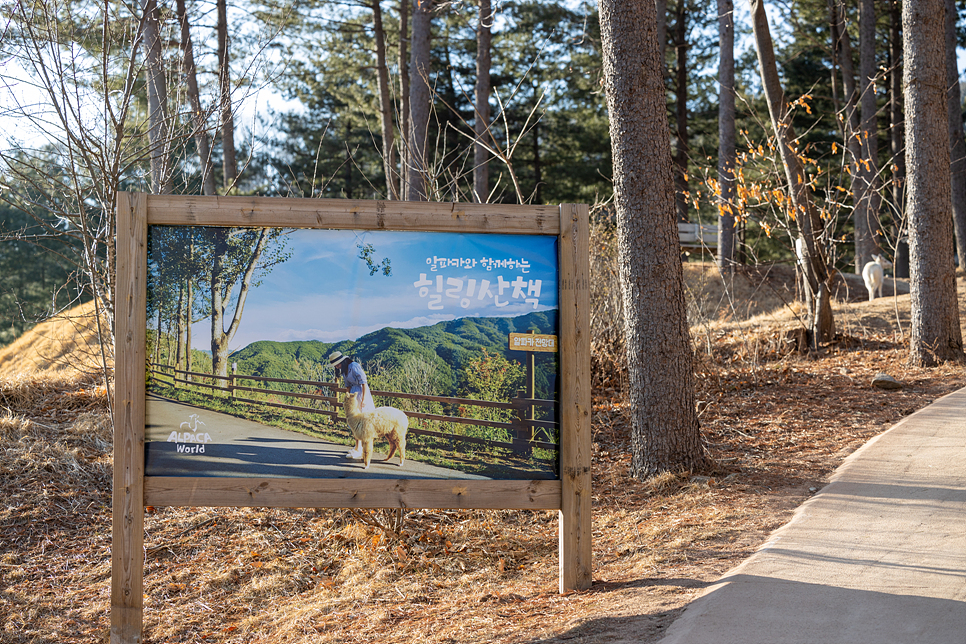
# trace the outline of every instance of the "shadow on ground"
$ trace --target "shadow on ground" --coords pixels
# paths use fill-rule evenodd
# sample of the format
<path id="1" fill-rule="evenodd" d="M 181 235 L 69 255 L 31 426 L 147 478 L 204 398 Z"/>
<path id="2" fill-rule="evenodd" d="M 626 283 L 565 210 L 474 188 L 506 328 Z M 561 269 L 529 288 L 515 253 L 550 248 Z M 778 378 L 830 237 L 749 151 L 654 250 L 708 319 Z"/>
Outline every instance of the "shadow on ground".
<path id="1" fill-rule="evenodd" d="M 525 644 L 557 644 L 565 642 L 579 642 L 583 644 L 614 644 L 623 642 L 641 644 L 658 641 L 667 629 L 683 611 L 683 607 L 639 613 L 634 610 L 641 607 L 633 599 L 637 594 L 630 592 L 650 588 L 693 590 L 703 589 L 714 583 L 685 578 L 643 578 L 618 582 L 596 582 L 588 592 L 599 596 L 600 612 L 612 614 L 590 619 L 565 632 L 546 638 L 527 640 Z"/>

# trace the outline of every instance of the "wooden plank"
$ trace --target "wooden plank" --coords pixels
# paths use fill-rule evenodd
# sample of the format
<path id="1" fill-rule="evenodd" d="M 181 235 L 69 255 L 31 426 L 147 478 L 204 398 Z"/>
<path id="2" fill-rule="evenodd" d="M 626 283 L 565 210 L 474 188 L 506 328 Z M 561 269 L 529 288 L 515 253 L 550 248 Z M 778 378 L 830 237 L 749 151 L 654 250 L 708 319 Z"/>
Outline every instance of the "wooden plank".
<path id="1" fill-rule="evenodd" d="M 192 375 L 201 378 L 206 378 L 224 380 L 231 380 L 232 377 L 228 376 L 223 376 L 198 372 L 187 371 L 178 369 L 174 369 L 174 372 L 179 374 L 186 375 Z"/>
<path id="2" fill-rule="evenodd" d="M 458 203 L 248 197 L 220 197 L 149 195 L 149 225 L 198 225 L 244 227 L 273 227 L 453 232 L 468 233 L 534 234 L 555 235 L 559 234 L 559 208 L 555 206 L 534 206 Z"/>
<path id="3" fill-rule="evenodd" d="M 145 503 L 156 506 L 297 507 L 346 508 L 521 509 L 559 509 L 561 505 L 561 482 L 554 480 L 534 480 L 334 479 L 296 479 L 201 477 L 146 477 L 145 482 Z"/>
<path id="4" fill-rule="evenodd" d="M 592 582 L 591 504 L 591 398 L 590 365 L 589 212 L 587 205 L 563 204 L 561 208 L 560 263 L 560 343 L 561 393 L 560 472 L 562 486 L 559 539 L 560 593 L 589 588 Z"/>
<path id="5" fill-rule="evenodd" d="M 338 404 L 338 397 L 304 393 L 298 392 L 290 392 L 260 388 L 232 385 L 231 388 L 234 391 L 245 391 L 257 393 L 261 393 L 267 395 L 274 395 L 301 398 L 326 402 L 334 406 Z M 310 408 L 302 408 L 307 410 Z M 240 381 L 240 378 L 235 379 Z"/>
<path id="6" fill-rule="evenodd" d="M 117 204 L 115 330 L 117 342 L 115 349 L 115 374 L 116 378 L 113 483 L 111 617 L 110 640 L 112 644 L 133 644 L 141 641 L 143 612 L 143 531 L 144 509 L 143 493 L 145 386 L 144 367 L 145 363 L 146 293 L 146 201 L 143 195 L 122 193 L 118 193 Z"/>
<path id="7" fill-rule="evenodd" d="M 300 406 L 249 399 L 238 397 L 232 399 L 236 402 L 241 402 L 251 404 L 255 406 L 263 406 L 284 409 L 288 410 L 306 412 L 314 414 L 323 415 L 339 418 L 337 411 L 321 410 Z"/>
<path id="8" fill-rule="evenodd" d="M 513 403 L 509 403 L 438 396 L 372 390 L 371 393 L 376 396 L 400 399 L 405 399 L 438 402 L 450 405 L 463 405 L 511 410 L 516 408 Z"/>
<path id="9" fill-rule="evenodd" d="M 473 426 L 494 428 L 501 429 L 512 429 L 516 426 L 511 423 L 507 423 L 496 421 L 489 421 L 478 419 L 439 415 L 426 413 L 406 411 L 406 415 L 411 418 L 441 422 L 446 422 Z"/>
<path id="10" fill-rule="evenodd" d="M 224 386 L 208 384 L 195 381 L 191 381 L 184 379 L 172 377 L 172 381 L 176 383 L 182 383 L 187 385 L 201 387 L 205 387 L 211 389 L 228 392 L 228 388 Z"/>
<path id="11" fill-rule="evenodd" d="M 233 377 L 236 380 L 246 380 L 266 382 L 273 382 L 304 385 L 319 387 L 325 387 L 337 390 L 346 391 L 346 388 L 339 388 L 335 383 L 331 383 L 319 381 L 297 380 L 254 376 L 242 374 L 234 374 Z"/>

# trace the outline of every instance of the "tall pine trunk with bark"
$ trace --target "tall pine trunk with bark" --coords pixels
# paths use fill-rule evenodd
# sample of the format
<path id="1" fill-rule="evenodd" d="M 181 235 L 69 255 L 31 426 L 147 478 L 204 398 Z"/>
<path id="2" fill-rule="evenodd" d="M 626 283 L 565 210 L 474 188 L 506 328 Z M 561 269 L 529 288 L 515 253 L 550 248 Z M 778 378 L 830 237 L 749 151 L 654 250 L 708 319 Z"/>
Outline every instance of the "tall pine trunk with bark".
<path id="1" fill-rule="evenodd" d="M 781 85 L 771 37 L 763 0 L 751 0 L 751 13 L 762 82 L 779 151 L 785 171 L 791 205 L 800 236 L 804 244 L 804 258 L 799 264 L 803 269 L 807 305 L 809 314 L 808 329 L 813 346 L 817 348 L 819 342 L 832 340 L 834 334 L 834 326 L 828 282 L 830 275 L 824 251 L 820 243 L 823 224 L 812 202 L 804 167 L 796 151 L 796 136 L 791 122 L 792 116 Z"/>
<path id="2" fill-rule="evenodd" d="M 865 93 L 866 83 L 862 83 L 861 88 L 856 84 L 852 55 L 851 41 L 844 20 L 845 8 L 841 0 L 829 0 L 831 37 L 837 65 L 841 73 L 845 103 L 842 113 L 842 133 L 848 158 L 853 206 L 854 244 L 854 271 L 859 274 L 872 255 L 880 253 L 876 240 L 878 233 L 878 214 L 881 199 L 879 191 L 881 187 L 877 173 L 872 171 L 876 163 L 864 163 L 873 149 L 863 145 L 864 127 L 869 125 L 863 116 L 873 112 L 872 124 L 874 133 L 875 92 L 872 84 L 870 92 Z M 874 72 L 874 66 L 870 71 L 868 67 L 870 58 L 867 51 L 867 42 L 863 39 L 860 43 L 860 77 Z M 872 97 L 871 106 L 866 103 L 866 97 Z M 874 47 L 871 59 L 874 64 Z M 877 156 L 877 144 L 874 149 Z"/>
<path id="3" fill-rule="evenodd" d="M 729 275 L 733 273 L 735 260 L 736 148 L 735 101 L 734 80 L 734 13 L 733 0 L 718 0 L 719 42 L 719 149 L 718 172 L 719 193 L 718 200 L 719 218 L 717 260 L 721 274 Z"/>
<path id="4" fill-rule="evenodd" d="M 180 26 L 182 57 L 182 68 L 184 76 L 187 95 L 191 109 L 195 143 L 197 150 L 202 177 L 202 190 L 204 195 L 213 196 L 217 194 L 211 155 L 211 139 L 207 127 L 207 119 L 201 103 L 197 77 L 197 70 L 193 52 L 193 47 L 190 31 L 190 23 L 187 13 L 185 0 L 176 0 L 176 11 Z"/>
<path id="5" fill-rule="evenodd" d="M 875 38 L 876 32 L 875 0 L 860 0 L 860 78 L 861 138 L 862 154 L 858 177 L 861 184 L 861 200 L 856 204 L 854 220 L 855 224 L 855 273 L 860 273 L 867 262 L 872 261 L 872 255 L 881 253 L 879 242 L 881 231 L 879 221 L 881 205 L 881 184 L 878 168 L 878 134 L 877 119 L 878 111 L 876 85 L 877 72 Z"/>
<path id="6" fill-rule="evenodd" d="M 859 94 L 856 84 L 852 55 L 851 41 L 844 22 L 844 7 L 841 0 L 829 0 L 830 30 L 836 63 L 840 71 L 842 79 L 843 94 L 845 101 L 841 116 L 843 140 L 846 148 L 854 208 L 854 213 L 858 211 L 858 206 L 863 200 L 862 183 L 859 179 L 859 167 L 862 156 L 862 147 L 860 139 Z M 853 222 L 857 230 L 862 225 L 858 222 Z M 862 266 L 857 266 L 857 272 L 861 272 Z M 856 234 L 857 240 L 860 234 Z"/>
<path id="7" fill-rule="evenodd" d="M 622 296 L 624 306 L 629 398 L 632 421 L 632 469 L 636 477 L 647 478 L 665 471 L 702 470 L 711 465 L 701 439 L 694 397 L 693 355 L 685 308 L 683 278 L 674 208 L 674 191 L 661 62 L 658 58 L 657 25 L 654 0 L 601 0 L 599 4 L 604 72 L 614 166 L 613 182 L 618 222 L 618 247 Z"/>
<path id="8" fill-rule="evenodd" d="M 374 0 L 372 4 L 373 18 L 373 26 L 377 60 L 377 76 L 380 105 L 380 120 L 382 140 L 382 151 L 383 165 L 386 181 L 386 193 L 388 199 L 399 199 L 399 193 L 398 172 L 396 168 L 396 154 L 394 137 L 393 110 L 390 87 L 390 83 L 381 6 L 380 0 Z"/>
<path id="9" fill-rule="evenodd" d="M 902 85 L 902 68 L 901 7 L 900 0 L 890 0 L 890 21 L 889 80 L 890 86 L 889 101 L 890 151 L 893 162 L 891 186 L 893 217 L 895 221 L 903 221 L 905 212 L 905 192 L 906 172 L 904 144 L 904 127 Z"/>
<path id="10" fill-rule="evenodd" d="M 149 126 L 148 137 L 150 148 L 150 166 L 152 190 L 155 194 L 170 194 L 172 186 L 172 174 L 170 165 L 170 140 L 168 111 L 167 84 L 163 58 L 163 46 L 161 34 L 161 15 L 157 0 L 144 0 L 142 7 L 144 14 L 143 45 L 147 75 L 147 93 Z"/>
<path id="11" fill-rule="evenodd" d="M 675 34 L 674 38 L 676 65 L 675 74 L 675 151 L 674 157 L 675 201 L 677 219 L 681 222 L 688 222 L 689 198 L 688 166 L 689 154 L 688 115 L 687 103 L 688 99 L 687 34 L 687 22 L 688 18 L 686 0 L 678 0 L 675 16 Z"/>
<path id="12" fill-rule="evenodd" d="M 911 319 L 910 363 L 920 366 L 929 366 L 948 361 L 962 361 L 964 357 L 958 307 L 953 255 L 953 238 L 948 107 L 944 0 L 905 0 L 902 13 L 905 103 L 906 107 L 906 148 L 908 175 L 907 205 L 910 221 Z"/>
<path id="13" fill-rule="evenodd" d="M 234 141 L 234 130 L 233 107 L 231 93 L 230 58 L 226 0 L 216 0 L 217 16 L 217 33 L 218 49 L 217 54 L 219 73 L 220 112 L 223 153 L 223 173 L 224 191 L 227 193 L 233 190 L 238 177 L 235 146 Z"/>
<path id="14" fill-rule="evenodd" d="M 666 68 L 666 63 L 667 27 L 667 0 L 655 0 L 655 5 L 656 13 L 658 38 L 657 42 L 659 50 L 659 58 L 663 78 Z"/>
<path id="15" fill-rule="evenodd" d="M 947 16 L 945 25 L 948 104 L 949 133 L 951 160 L 951 174 L 952 202 L 956 247 L 960 267 L 966 270 L 966 142 L 964 142 L 962 103 L 957 55 L 957 35 L 956 30 L 958 14 L 955 0 L 945 0 Z"/>
<path id="16" fill-rule="evenodd" d="M 399 0 L 399 33 L 398 56 L 400 103 L 400 109 L 399 129 L 400 133 L 399 170 L 399 190 L 400 198 L 408 198 L 408 160 L 409 156 L 408 139 L 410 128 L 410 90 L 408 45 L 410 36 L 409 29 L 410 0 Z"/>
<path id="17" fill-rule="evenodd" d="M 428 199 L 429 164 L 427 159 L 428 129 L 431 112 L 432 97 L 430 87 L 431 36 L 433 0 L 414 0 L 413 9 L 410 66 L 410 128 L 408 138 L 408 188 L 407 199 L 411 201 L 424 201 Z"/>
<path id="18" fill-rule="evenodd" d="M 480 0 L 477 42 L 475 101 L 474 133 L 476 140 L 474 147 L 474 202 L 481 203 L 488 201 L 489 193 L 489 170 L 488 162 L 490 154 L 483 142 L 489 135 L 490 108 L 489 104 L 490 92 L 491 48 L 493 16 L 491 0 Z"/>

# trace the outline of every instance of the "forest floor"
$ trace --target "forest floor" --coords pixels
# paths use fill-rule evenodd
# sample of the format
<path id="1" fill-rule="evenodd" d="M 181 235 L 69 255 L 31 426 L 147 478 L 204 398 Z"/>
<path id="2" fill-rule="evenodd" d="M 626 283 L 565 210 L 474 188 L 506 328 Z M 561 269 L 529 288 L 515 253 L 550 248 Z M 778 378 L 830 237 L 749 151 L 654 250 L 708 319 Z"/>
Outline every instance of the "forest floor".
<path id="1" fill-rule="evenodd" d="M 826 479 L 848 454 L 907 415 L 966 384 L 963 365 L 923 369 L 908 367 L 909 297 L 901 294 L 866 303 L 863 289 L 834 306 L 839 337 L 816 354 L 798 351 L 799 323 L 791 271 L 780 267 L 740 277 L 726 290 L 712 268 L 688 264 L 687 280 L 698 364 L 697 383 L 702 432 L 717 471 L 671 474 L 643 483 L 630 476 L 628 416 L 620 398 L 621 373 L 597 377 L 594 394 L 593 587 L 585 592 L 557 594 L 557 518 L 554 512 L 486 511 L 408 511 L 403 518 L 381 511 L 190 508 L 148 508 L 145 529 L 145 643 L 184 642 L 461 642 L 654 642 L 694 596 L 756 550 Z M 40 360 L 24 371 L 24 351 L 52 350 L 36 329 L 15 351 L 0 352 L 0 637 L 5 644 L 107 642 L 109 626 L 112 444 L 106 392 L 97 380 L 70 369 L 40 371 Z M 875 390 L 869 381 L 883 371 L 904 384 L 896 391 Z M 959 277 L 960 316 L 966 322 L 966 281 Z M 734 302 L 756 302 L 740 312 Z"/>

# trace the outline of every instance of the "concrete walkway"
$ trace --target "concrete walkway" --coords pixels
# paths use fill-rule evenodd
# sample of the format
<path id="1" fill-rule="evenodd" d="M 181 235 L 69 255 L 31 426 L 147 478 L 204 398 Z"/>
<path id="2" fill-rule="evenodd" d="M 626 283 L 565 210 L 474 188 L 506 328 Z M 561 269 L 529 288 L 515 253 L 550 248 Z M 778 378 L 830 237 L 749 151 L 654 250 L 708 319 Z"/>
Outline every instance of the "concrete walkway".
<path id="1" fill-rule="evenodd" d="M 659 644 L 966 644 L 966 392 L 964 388 L 913 414 L 851 455 L 833 476 L 829 484 L 800 508 L 789 524 L 775 532 L 763 548 L 692 602 Z"/>

